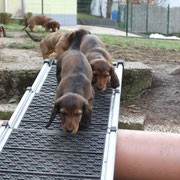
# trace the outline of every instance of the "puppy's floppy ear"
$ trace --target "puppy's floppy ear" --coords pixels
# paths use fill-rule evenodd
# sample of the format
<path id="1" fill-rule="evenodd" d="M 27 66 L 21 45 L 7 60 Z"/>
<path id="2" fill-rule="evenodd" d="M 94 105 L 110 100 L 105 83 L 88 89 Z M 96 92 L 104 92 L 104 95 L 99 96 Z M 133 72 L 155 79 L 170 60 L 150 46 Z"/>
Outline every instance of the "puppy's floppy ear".
<path id="1" fill-rule="evenodd" d="M 113 66 L 111 66 L 110 74 L 111 76 L 111 82 L 110 82 L 112 87 L 115 88 L 117 88 L 120 84 L 119 85 L 119 80 L 117 75 L 115 71 Z"/>
<path id="2" fill-rule="evenodd" d="M 87 128 L 90 124 L 91 121 L 92 107 L 88 102 L 86 99 L 83 106 L 83 111 L 82 118 L 80 124 L 80 128 Z"/>
<path id="3" fill-rule="evenodd" d="M 4 27 L 2 25 L 3 36 L 6 37 L 6 33 Z"/>
<path id="4" fill-rule="evenodd" d="M 71 32 L 68 36 L 67 38 L 70 43 L 72 43 L 73 40 L 75 36 L 75 32 Z"/>
<path id="5" fill-rule="evenodd" d="M 77 29 L 79 30 L 76 30 L 70 33 L 68 37 L 69 44 L 70 44 L 72 49 L 79 49 L 81 41 L 84 35 L 85 37 L 86 34 L 90 34 L 90 32 L 86 30 L 82 29 Z"/>
<path id="6" fill-rule="evenodd" d="M 60 106 L 61 98 L 59 98 L 55 101 L 54 106 L 51 113 L 50 119 L 46 126 L 46 128 L 50 127 L 51 124 L 54 119 L 60 108 Z"/>
<path id="7" fill-rule="evenodd" d="M 47 21 L 49 22 L 45 23 L 46 28 L 49 29 L 52 27 L 52 21 Z"/>
<path id="8" fill-rule="evenodd" d="M 91 66 L 92 70 L 94 70 L 95 64 L 95 60 L 93 60 L 89 62 Z M 88 58 L 88 57 L 87 56 L 87 58 Z"/>
<path id="9" fill-rule="evenodd" d="M 60 29 L 60 25 L 59 22 L 56 22 L 56 26 L 58 30 Z"/>

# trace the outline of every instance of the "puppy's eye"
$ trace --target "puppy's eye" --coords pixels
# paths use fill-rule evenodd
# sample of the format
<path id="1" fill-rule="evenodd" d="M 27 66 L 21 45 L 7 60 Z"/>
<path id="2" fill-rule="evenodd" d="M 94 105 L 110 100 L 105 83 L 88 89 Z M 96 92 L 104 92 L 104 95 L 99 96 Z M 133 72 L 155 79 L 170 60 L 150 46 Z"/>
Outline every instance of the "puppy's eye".
<path id="1" fill-rule="evenodd" d="M 104 75 L 104 78 L 106 78 L 110 75 Z"/>
<path id="2" fill-rule="evenodd" d="M 81 113 L 78 113 L 74 114 L 74 116 L 78 117 L 82 114 Z"/>
<path id="3" fill-rule="evenodd" d="M 68 114 L 65 112 L 60 112 L 60 113 L 62 116 L 66 116 Z"/>

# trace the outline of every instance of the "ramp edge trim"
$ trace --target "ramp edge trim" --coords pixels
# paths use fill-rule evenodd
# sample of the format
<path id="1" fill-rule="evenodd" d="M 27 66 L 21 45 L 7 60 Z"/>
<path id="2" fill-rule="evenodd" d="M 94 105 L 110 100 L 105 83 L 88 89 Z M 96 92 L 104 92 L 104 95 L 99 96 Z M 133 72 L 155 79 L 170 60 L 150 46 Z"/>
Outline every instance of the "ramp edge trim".
<path id="1" fill-rule="evenodd" d="M 122 86 L 123 67 L 123 62 L 120 62 L 116 67 L 116 69 L 115 70 L 118 76 L 120 82 L 120 86 L 114 90 L 113 94 L 111 98 L 111 103 L 110 108 L 109 119 L 108 130 L 106 136 L 104 153 L 102 169 L 101 176 L 101 180 L 109 180 L 113 179 L 114 175 L 115 158 L 116 148 L 117 132 L 118 128 L 118 124 L 120 107 L 121 90 Z"/>

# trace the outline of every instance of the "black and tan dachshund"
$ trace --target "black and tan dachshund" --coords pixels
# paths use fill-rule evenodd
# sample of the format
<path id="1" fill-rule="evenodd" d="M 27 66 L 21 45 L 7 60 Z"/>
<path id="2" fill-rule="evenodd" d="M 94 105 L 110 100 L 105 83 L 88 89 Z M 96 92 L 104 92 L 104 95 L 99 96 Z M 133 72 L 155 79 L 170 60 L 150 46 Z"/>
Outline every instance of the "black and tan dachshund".
<path id="1" fill-rule="evenodd" d="M 119 86 L 119 80 L 116 73 L 115 72 L 112 62 L 112 59 L 110 55 L 105 48 L 105 47 L 102 41 L 96 36 L 92 34 L 88 34 L 84 36 L 83 37 L 80 44 L 80 51 L 84 53 L 88 60 L 92 68 L 93 72 L 93 86 L 95 90 L 97 89 L 103 91 L 105 91 L 108 83 L 110 83 L 113 88 L 115 88 Z"/>
<path id="2" fill-rule="evenodd" d="M 56 96 L 54 106 L 51 115 L 50 119 L 46 127 L 49 127 L 57 114 L 59 114 L 61 118 L 62 122 L 62 128 L 64 132 L 73 134 L 77 133 L 79 128 L 87 128 L 90 124 L 92 109 L 92 102 L 94 95 L 94 91 L 92 85 L 91 86 L 92 80 L 92 76 L 93 76 L 91 67 L 85 55 L 79 51 L 70 49 L 62 54 L 59 58 L 57 62 L 57 70 L 56 74 L 58 82 L 59 83 L 56 90 Z"/>

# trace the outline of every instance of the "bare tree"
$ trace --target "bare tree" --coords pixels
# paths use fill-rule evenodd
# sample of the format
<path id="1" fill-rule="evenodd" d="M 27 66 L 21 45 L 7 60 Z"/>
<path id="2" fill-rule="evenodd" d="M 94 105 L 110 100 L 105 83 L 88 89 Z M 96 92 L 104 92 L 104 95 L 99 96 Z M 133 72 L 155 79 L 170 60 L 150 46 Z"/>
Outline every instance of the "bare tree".
<path id="1" fill-rule="evenodd" d="M 107 0 L 107 5 L 106 18 L 110 19 L 111 17 L 112 8 L 112 4 L 113 0 Z"/>
<path id="2" fill-rule="evenodd" d="M 103 17 L 102 10 L 102 0 L 99 0 L 99 5 L 100 17 L 102 18 Z"/>
<path id="3" fill-rule="evenodd" d="M 163 3 L 167 1 L 168 0 L 156 0 L 155 3 L 156 4 L 158 5 Z"/>
<path id="4" fill-rule="evenodd" d="M 130 0 L 128 1 L 134 4 L 142 4 L 151 3 L 156 5 L 163 4 L 161 3 L 168 1 L 166 0 Z M 127 0 L 126 1 L 127 3 Z"/>

